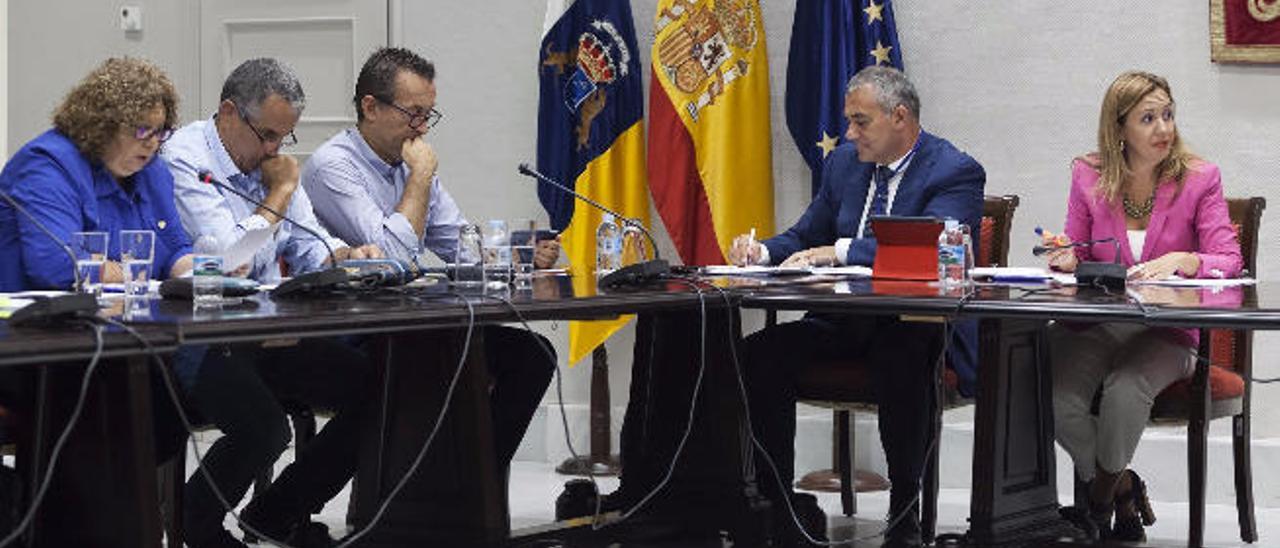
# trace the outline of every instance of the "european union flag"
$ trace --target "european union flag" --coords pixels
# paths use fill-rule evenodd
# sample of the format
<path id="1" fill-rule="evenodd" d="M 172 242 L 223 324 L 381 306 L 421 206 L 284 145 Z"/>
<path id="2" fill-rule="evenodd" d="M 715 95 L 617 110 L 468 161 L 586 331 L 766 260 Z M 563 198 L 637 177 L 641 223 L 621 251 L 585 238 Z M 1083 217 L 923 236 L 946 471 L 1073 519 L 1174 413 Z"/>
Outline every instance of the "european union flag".
<path id="1" fill-rule="evenodd" d="M 797 2 L 789 56 L 786 95 L 787 126 L 812 172 L 812 192 L 815 196 L 820 187 L 823 162 L 827 154 L 843 141 L 846 125 L 843 115 L 845 88 L 849 79 L 859 70 L 868 65 L 883 64 L 902 69 L 901 53 L 890 0 L 803 0 Z"/>
<path id="2" fill-rule="evenodd" d="M 577 0 L 570 3 L 559 2 L 561 13 L 549 5 L 551 25 L 545 32 L 539 48 L 540 74 L 540 95 L 537 149 L 538 170 L 572 189 L 589 165 L 608 152 L 620 135 L 642 122 L 644 111 L 642 76 L 630 5 L 627 0 Z M 574 216 L 575 200 L 571 195 L 539 182 L 538 196 L 550 217 L 552 229 L 565 230 Z M 608 202 L 617 196 L 604 189 L 576 188 L 580 192 Z"/>

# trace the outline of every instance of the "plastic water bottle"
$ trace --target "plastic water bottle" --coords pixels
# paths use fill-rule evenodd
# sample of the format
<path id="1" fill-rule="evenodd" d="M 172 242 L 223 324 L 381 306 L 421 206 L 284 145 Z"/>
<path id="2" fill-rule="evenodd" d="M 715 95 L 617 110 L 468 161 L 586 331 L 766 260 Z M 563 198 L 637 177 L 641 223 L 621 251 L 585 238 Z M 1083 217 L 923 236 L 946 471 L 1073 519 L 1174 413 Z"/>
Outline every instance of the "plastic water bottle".
<path id="1" fill-rule="evenodd" d="M 967 281 L 968 250 L 966 246 L 966 234 L 960 223 L 954 219 L 947 219 L 943 229 L 938 238 L 938 277 L 940 284 L 944 287 L 953 287 L 966 285 Z"/>
<path id="2" fill-rule="evenodd" d="M 596 262 L 596 272 L 601 275 L 610 273 L 621 267 L 621 254 L 622 236 L 621 231 L 612 215 L 606 214 L 597 231 L 596 241 L 597 245 Z"/>
<path id="3" fill-rule="evenodd" d="M 972 272 L 975 266 L 976 257 L 973 246 L 971 231 L 969 225 L 962 224 L 960 225 L 963 235 L 964 249 L 966 261 L 965 262 L 965 269 L 964 278 L 967 283 L 972 281 Z"/>
<path id="4" fill-rule="evenodd" d="M 208 234 L 200 236 L 194 246 L 193 285 L 192 293 L 193 297 L 193 305 L 196 310 L 221 307 L 223 287 L 222 279 L 223 273 L 223 259 L 221 255 L 222 250 L 216 238 Z"/>

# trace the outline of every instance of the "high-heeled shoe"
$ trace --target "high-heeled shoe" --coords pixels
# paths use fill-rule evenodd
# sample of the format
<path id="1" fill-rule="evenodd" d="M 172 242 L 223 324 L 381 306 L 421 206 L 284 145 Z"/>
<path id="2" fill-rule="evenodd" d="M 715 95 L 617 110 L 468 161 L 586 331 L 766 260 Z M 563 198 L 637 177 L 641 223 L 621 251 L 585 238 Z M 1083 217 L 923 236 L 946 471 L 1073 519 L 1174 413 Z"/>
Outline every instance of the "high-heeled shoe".
<path id="1" fill-rule="evenodd" d="M 1110 537 L 1114 540 L 1130 542 L 1142 542 L 1146 540 L 1144 526 L 1153 525 L 1156 519 L 1148 497 L 1146 484 L 1137 473 L 1132 470 L 1126 470 L 1130 477 L 1130 489 L 1123 493 L 1117 494 L 1114 498 L 1115 518 Z M 1131 506 L 1137 511 L 1132 514 L 1121 510 L 1127 509 Z"/>

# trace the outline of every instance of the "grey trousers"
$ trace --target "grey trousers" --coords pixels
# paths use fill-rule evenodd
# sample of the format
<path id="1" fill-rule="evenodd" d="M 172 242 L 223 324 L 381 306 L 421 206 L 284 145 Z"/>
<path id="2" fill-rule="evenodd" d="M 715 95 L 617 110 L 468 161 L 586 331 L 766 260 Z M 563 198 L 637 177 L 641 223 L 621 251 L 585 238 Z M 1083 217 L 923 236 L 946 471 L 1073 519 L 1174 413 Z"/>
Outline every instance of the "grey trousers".
<path id="1" fill-rule="evenodd" d="M 1079 478 L 1090 480 L 1095 476 L 1095 465 L 1108 472 L 1117 473 L 1125 469 L 1131 460 L 1149 418 L 1154 399 L 1167 386 L 1193 373 L 1194 349 L 1179 343 L 1160 328 L 1151 328 L 1137 324 L 1103 323 L 1083 329 L 1054 324 L 1048 328 L 1052 355 L 1054 417 L 1057 440 L 1072 458 Z M 1102 392 L 1097 416 L 1091 413 L 1093 398 L 1100 388 Z"/>

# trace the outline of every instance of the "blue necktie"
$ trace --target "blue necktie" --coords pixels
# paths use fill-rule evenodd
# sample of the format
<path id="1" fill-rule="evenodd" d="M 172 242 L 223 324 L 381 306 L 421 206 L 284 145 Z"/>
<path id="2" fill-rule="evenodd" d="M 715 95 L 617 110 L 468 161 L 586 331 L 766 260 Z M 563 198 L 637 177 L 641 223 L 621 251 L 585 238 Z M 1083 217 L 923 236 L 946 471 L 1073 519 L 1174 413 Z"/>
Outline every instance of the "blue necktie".
<path id="1" fill-rule="evenodd" d="M 887 206 L 889 190 L 889 181 L 895 172 L 886 166 L 878 166 L 873 175 L 873 179 L 875 183 L 874 193 L 865 219 L 862 233 L 863 237 L 873 237 L 873 232 L 870 223 L 871 216 L 881 216 L 887 214 Z"/>

